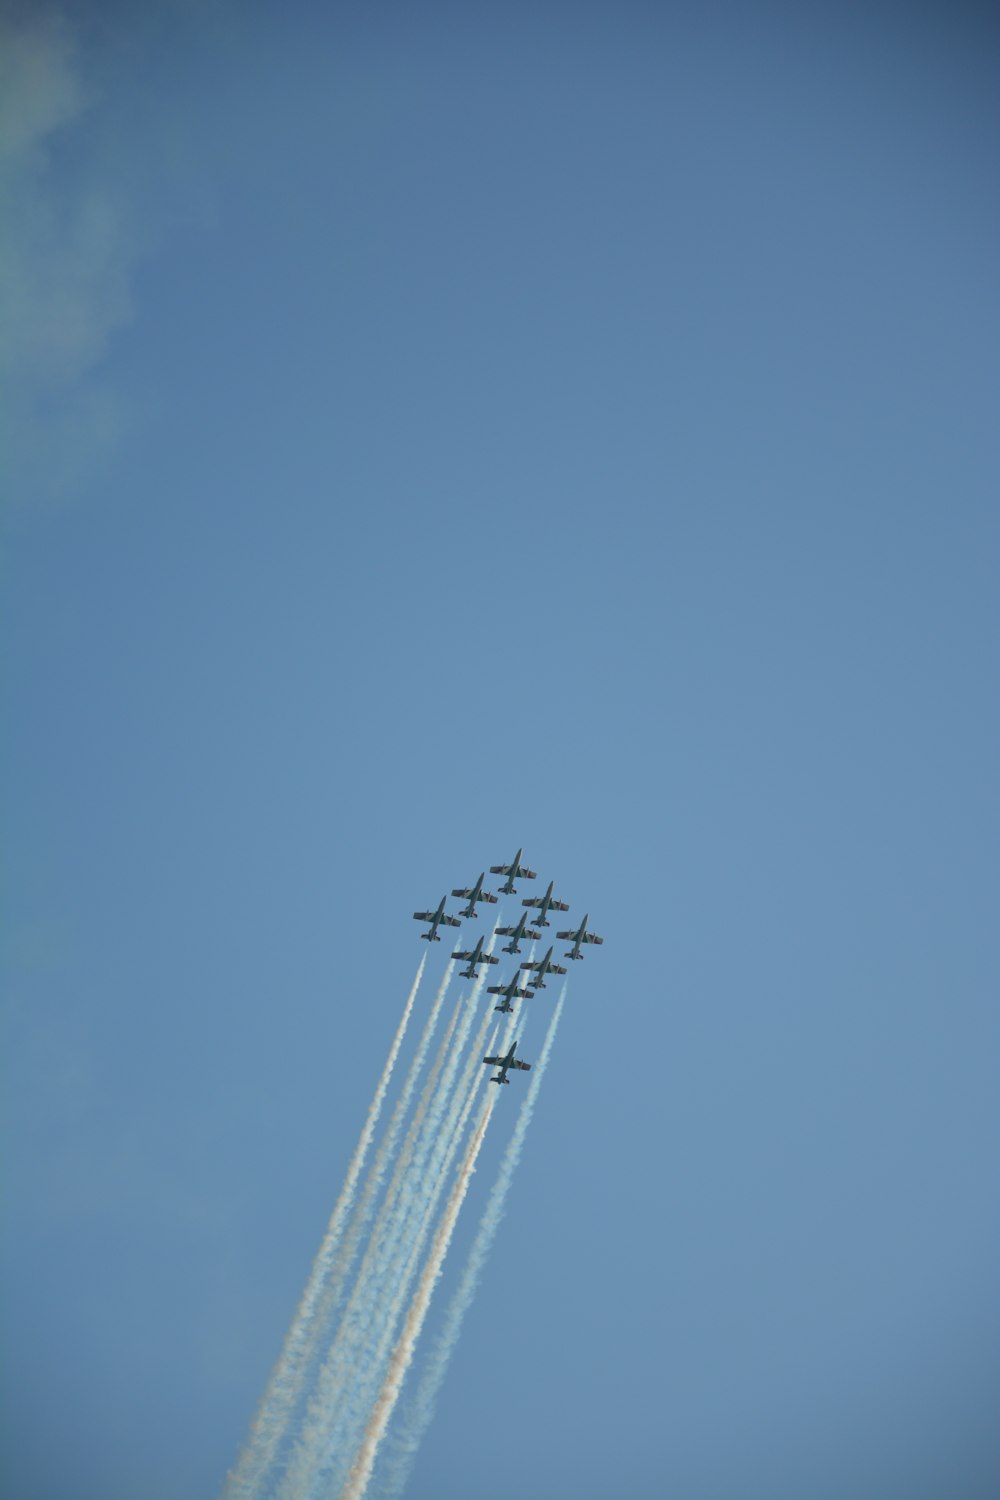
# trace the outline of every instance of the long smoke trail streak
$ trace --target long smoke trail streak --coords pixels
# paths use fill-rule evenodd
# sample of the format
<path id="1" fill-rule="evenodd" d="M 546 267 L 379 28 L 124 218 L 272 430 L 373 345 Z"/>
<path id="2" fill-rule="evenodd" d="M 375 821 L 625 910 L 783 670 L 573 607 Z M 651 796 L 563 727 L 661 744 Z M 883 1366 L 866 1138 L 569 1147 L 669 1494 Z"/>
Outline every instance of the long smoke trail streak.
<path id="1" fill-rule="evenodd" d="M 392 1299 L 384 1311 L 376 1348 L 370 1342 L 364 1373 L 367 1378 L 352 1387 L 349 1409 L 344 1412 L 326 1454 L 331 1493 L 344 1482 L 344 1456 L 352 1454 L 377 1387 L 382 1379 L 392 1343 L 435 1216 L 436 1210 L 462 1139 L 476 1095 L 485 1078 L 482 1061 L 484 1042 L 493 1007 L 489 1003 L 469 1051 L 462 1081 L 440 1135 L 441 1148 L 437 1151 L 426 1174 L 427 1186 L 424 1201 L 418 1205 L 421 1216 L 414 1232 L 408 1233 L 387 1274 L 387 1287 Z M 523 1031 L 524 1019 L 516 1014 L 507 1017 L 499 1053 L 507 1052 L 516 1027 Z M 493 1055 L 503 1022 L 497 1021 L 486 1050 Z"/>
<path id="2" fill-rule="evenodd" d="M 412 1157 L 413 1147 L 438 1082 L 465 1000 L 460 994 L 425 1083 L 414 1118 L 409 1127 L 379 1212 L 350 1298 L 332 1344 L 321 1367 L 279 1490 L 279 1500 L 302 1500 L 315 1476 L 319 1453 L 325 1448 L 340 1386 L 350 1377 L 358 1339 L 359 1307 L 363 1307 L 385 1229 L 392 1225 L 397 1199 Z M 394 1138 L 388 1151 L 378 1153 L 366 1186 L 366 1198 L 351 1228 L 350 1244 L 345 1245 L 345 1254 L 351 1261 L 361 1232 L 370 1214 L 372 1201 L 382 1183 L 394 1143 Z M 401 1096 L 386 1134 L 385 1146 L 394 1128 L 396 1137 L 418 1074 L 418 1064 L 423 1065 L 436 1015 L 432 1012 L 408 1076 L 409 1094 Z M 434 1003 L 439 1012 L 453 967 L 450 962 Z"/>
<path id="3" fill-rule="evenodd" d="M 475 1072 L 467 1065 L 433 1153 L 420 1182 L 416 1201 L 375 1295 L 372 1320 L 364 1338 L 364 1358 L 356 1364 L 327 1437 L 326 1455 L 322 1461 L 322 1493 L 337 1493 L 346 1480 L 349 1463 L 360 1442 L 367 1419 L 387 1369 L 388 1361 L 425 1249 L 435 1225 L 440 1201 L 449 1181 L 451 1169 L 463 1146 L 468 1120 L 484 1077 L 480 1057 L 490 1016 L 488 1011 L 468 1053 L 468 1062 L 478 1065 Z"/>
<path id="4" fill-rule="evenodd" d="M 390 1270 L 389 1285 L 397 1287 L 393 1308 L 390 1312 L 388 1332 L 383 1338 L 387 1347 L 417 1266 L 422 1249 L 433 1222 L 433 1216 L 463 1134 L 479 1087 L 487 1076 L 482 1070 L 485 1033 L 490 1021 L 489 1006 L 469 1052 L 465 1072 L 448 1117 L 439 1135 L 439 1144 L 426 1175 L 429 1186 L 424 1204 L 419 1204 L 421 1218 L 416 1236 L 406 1248 L 405 1268 L 401 1267 L 398 1257 Z M 501 1055 L 508 1050 L 518 1021 L 517 1016 L 508 1016 L 500 1049 Z M 487 1048 L 489 1054 L 494 1055 L 502 1022 L 497 1022 Z"/>
<path id="5" fill-rule="evenodd" d="M 386 1377 L 376 1401 L 340 1500 L 361 1500 L 367 1487 L 377 1453 L 406 1376 L 455 1227 L 493 1111 L 494 1099 L 487 1097 L 477 1126 L 471 1138 L 445 1211 L 434 1237 L 430 1253 L 391 1359 Z"/>
<path id="6" fill-rule="evenodd" d="M 378 1489 L 381 1500 L 397 1500 L 403 1493 L 423 1438 L 433 1418 L 436 1402 L 465 1317 L 474 1296 L 504 1213 L 506 1197 L 518 1165 L 559 1022 L 568 988 L 564 981 L 527 1093 L 523 1102 L 459 1284 L 448 1307 L 411 1402 L 404 1409 L 398 1431 L 394 1430 L 386 1457 L 385 1472 Z"/>
<path id="7" fill-rule="evenodd" d="M 358 1182 L 373 1136 L 410 1018 L 426 962 L 425 954 L 419 965 L 364 1124 L 339 1195 L 277 1363 L 268 1382 L 243 1449 L 223 1488 L 224 1500 L 249 1500 L 268 1476 L 300 1392 L 309 1330 L 315 1314 L 317 1301 L 352 1209 Z"/>
<path id="8" fill-rule="evenodd" d="M 290 1414 L 295 1410 L 302 1397 L 309 1371 L 314 1366 L 322 1340 L 338 1304 L 344 1294 L 361 1237 L 373 1211 L 373 1205 L 396 1147 L 402 1122 L 405 1117 L 417 1082 L 422 1075 L 428 1051 L 452 976 L 454 963 L 448 962 L 418 1041 L 399 1095 L 332 1267 L 320 1292 L 319 1306 L 304 1334 L 296 1381 L 290 1392 L 288 1405 Z M 285 1430 L 290 1428 L 290 1418 L 286 1418 Z"/>
<path id="9" fill-rule="evenodd" d="M 450 960 L 447 965 L 385 1133 L 377 1151 L 354 1218 L 351 1224 L 331 1283 L 324 1300 L 323 1310 L 325 1317 L 318 1327 L 325 1328 L 338 1300 L 362 1235 L 372 1213 L 374 1201 L 382 1185 L 386 1171 L 395 1151 L 402 1123 L 405 1118 L 417 1083 L 423 1074 L 427 1055 L 454 969 L 454 961 Z M 442 1053 L 457 1019 L 457 1007 L 448 1029 Z"/>
<path id="10" fill-rule="evenodd" d="M 327 1414 L 321 1457 L 313 1447 L 313 1476 L 322 1468 L 324 1492 L 334 1489 L 346 1478 L 346 1464 L 356 1447 L 381 1380 L 389 1353 L 447 1177 L 447 1171 L 458 1150 L 480 1078 L 483 1041 L 493 1008 L 488 1003 L 457 1086 L 453 1078 L 463 1057 L 480 981 L 467 1007 L 464 1026 L 455 1033 L 448 1064 L 403 1182 L 395 1215 L 382 1234 L 373 1235 L 374 1264 L 364 1284 L 364 1295 L 351 1300 L 355 1319 L 328 1365 L 331 1378 L 323 1383 L 322 1404 Z"/>
<path id="11" fill-rule="evenodd" d="M 485 973 L 480 973 L 474 983 L 469 1000 L 456 1033 L 440 1084 L 432 1098 L 422 1130 L 418 1133 L 411 1131 L 407 1142 L 412 1141 L 412 1163 L 402 1183 L 399 1206 L 388 1235 L 380 1240 L 377 1274 L 384 1282 L 386 1268 L 395 1254 L 399 1239 L 404 1233 L 426 1189 L 428 1157 L 441 1139 L 445 1115 L 462 1093 L 455 1093 L 455 1077 L 485 982 Z M 375 1292 L 368 1306 L 372 1312 L 376 1308 L 379 1282 L 374 1281 Z M 487 954 L 491 952 L 495 942 L 495 934 L 486 947 Z"/>

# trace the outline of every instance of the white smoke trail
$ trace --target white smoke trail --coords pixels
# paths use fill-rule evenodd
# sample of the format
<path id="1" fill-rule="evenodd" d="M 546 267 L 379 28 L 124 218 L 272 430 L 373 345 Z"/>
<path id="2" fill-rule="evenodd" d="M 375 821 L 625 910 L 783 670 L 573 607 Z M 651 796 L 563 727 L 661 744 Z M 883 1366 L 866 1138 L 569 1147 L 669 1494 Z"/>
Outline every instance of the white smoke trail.
<path id="1" fill-rule="evenodd" d="M 402 1183 L 399 1208 L 389 1234 L 382 1239 L 379 1248 L 378 1272 L 382 1282 L 396 1252 L 399 1240 L 420 1210 L 420 1204 L 434 1178 L 434 1171 L 428 1171 L 428 1161 L 436 1160 L 437 1149 L 447 1132 L 446 1114 L 451 1120 L 465 1093 L 464 1084 L 455 1089 L 455 1078 L 489 968 L 476 977 L 468 1004 L 456 1033 L 447 1063 L 421 1132 L 411 1131 L 408 1141 L 412 1140 L 412 1162 L 406 1163 L 409 1169 Z M 485 1029 L 490 1011 L 488 1006 L 475 1045 L 481 1050 L 481 1034 Z M 373 1313 L 377 1305 L 378 1285 L 376 1280 L 369 1305 Z M 486 953 L 491 954 L 496 941 L 494 933 L 486 947 Z"/>
<path id="2" fill-rule="evenodd" d="M 277 1492 L 281 1500 L 302 1500 L 314 1478 L 321 1453 L 329 1440 L 329 1430 L 340 1388 L 351 1375 L 353 1347 L 358 1341 L 359 1306 L 363 1305 L 386 1225 L 391 1225 L 400 1188 L 405 1179 L 413 1147 L 432 1097 L 462 1010 L 463 996 L 459 996 L 399 1155 L 365 1253 L 353 1291 L 336 1336 L 320 1370 L 284 1478 Z M 413 1061 L 404 1087 L 383 1142 L 375 1161 L 365 1189 L 365 1201 L 351 1227 L 350 1243 L 345 1246 L 345 1253 L 351 1260 L 376 1194 L 381 1185 L 401 1123 L 428 1048 L 433 1028 L 454 967 L 450 961 Z"/>
<path id="3" fill-rule="evenodd" d="M 472 1136 L 443 1216 L 436 1232 L 426 1264 L 391 1359 L 386 1377 L 373 1409 L 346 1485 L 340 1500 L 361 1500 L 367 1487 L 378 1450 L 397 1400 L 428 1310 L 435 1285 L 440 1275 L 459 1214 L 493 1110 L 494 1099 L 488 1096 L 484 1103 L 480 1121 Z"/>
<path id="4" fill-rule="evenodd" d="M 475 1294 L 504 1212 L 505 1201 L 521 1156 L 525 1139 L 548 1062 L 568 987 L 564 982 L 512 1135 L 504 1153 L 498 1175 L 484 1212 L 460 1282 L 452 1298 L 413 1397 L 404 1411 L 400 1430 L 393 1434 L 384 1479 L 378 1490 L 384 1500 L 397 1500 L 403 1493 L 420 1445 L 434 1415 L 435 1405 L 466 1314 Z"/>
<path id="5" fill-rule="evenodd" d="M 374 1203 L 394 1154 L 400 1131 L 418 1081 L 423 1074 L 428 1049 L 433 1036 L 452 975 L 454 964 L 449 960 L 385 1133 L 377 1151 L 357 1208 L 323 1301 L 323 1317 L 316 1320 L 316 1345 L 322 1331 L 328 1327 L 330 1318 L 343 1292 L 349 1270 L 365 1228 L 372 1214 Z M 443 1051 L 457 1018 L 457 1006 L 441 1046 Z"/>
<path id="6" fill-rule="evenodd" d="M 380 1300 L 381 1312 L 366 1342 L 366 1358 L 346 1397 L 340 1419 L 335 1425 L 328 1443 L 326 1463 L 331 1491 L 340 1487 L 345 1477 L 344 1459 L 351 1457 L 384 1372 L 392 1343 L 423 1253 L 452 1164 L 458 1152 L 477 1092 L 487 1076 L 483 1070 L 482 1053 L 493 1009 L 489 1001 L 468 1053 L 462 1079 L 437 1136 L 430 1162 L 413 1189 L 414 1203 L 394 1256 L 384 1275 L 385 1292 Z M 518 1017 L 506 1016 L 501 1053 L 508 1051 Z M 487 1051 L 493 1055 L 502 1023 L 496 1022 Z"/>
<path id="7" fill-rule="evenodd" d="M 386 1278 L 392 1298 L 383 1312 L 378 1348 L 372 1359 L 372 1372 L 379 1382 L 381 1362 L 385 1358 L 433 1223 L 436 1210 L 453 1162 L 460 1146 L 476 1096 L 484 1078 L 481 1056 L 490 1015 L 488 1010 L 469 1050 L 465 1070 L 454 1095 L 451 1107 L 439 1130 L 430 1159 L 415 1190 L 409 1217 Z"/>
<path id="8" fill-rule="evenodd" d="M 308 1329 L 300 1363 L 300 1372 L 294 1400 L 300 1399 L 308 1372 L 315 1362 L 323 1336 L 345 1291 L 350 1271 L 364 1230 L 371 1217 L 373 1206 L 396 1148 L 402 1122 L 405 1117 L 417 1082 L 422 1075 L 428 1051 L 452 976 L 454 963 L 448 962 L 420 1036 L 400 1093 L 366 1179 L 365 1184 L 321 1296 L 319 1308 Z"/>
<path id="9" fill-rule="evenodd" d="M 345 1179 L 278 1360 L 259 1405 L 246 1442 L 234 1469 L 229 1473 L 223 1493 L 225 1500 L 250 1500 L 269 1473 L 300 1391 L 308 1336 L 318 1300 L 353 1205 L 360 1174 L 368 1152 L 407 1027 L 426 963 L 426 954 L 421 959 L 398 1026 Z"/>
<path id="10" fill-rule="evenodd" d="M 324 1455 L 313 1461 L 324 1471 L 324 1490 L 331 1491 L 342 1483 L 384 1373 L 384 1369 L 451 1166 L 458 1151 L 481 1078 L 481 1052 L 493 1005 L 487 1006 L 457 1086 L 450 1085 L 462 1057 L 475 996 L 466 1009 L 466 1026 L 456 1033 L 448 1066 L 403 1184 L 394 1219 L 383 1235 L 372 1235 L 377 1259 L 365 1283 L 355 1323 L 338 1344 L 335 1381 L 325 1381 L 321 1401 L 328 1414 L 324 1439 Z"/>

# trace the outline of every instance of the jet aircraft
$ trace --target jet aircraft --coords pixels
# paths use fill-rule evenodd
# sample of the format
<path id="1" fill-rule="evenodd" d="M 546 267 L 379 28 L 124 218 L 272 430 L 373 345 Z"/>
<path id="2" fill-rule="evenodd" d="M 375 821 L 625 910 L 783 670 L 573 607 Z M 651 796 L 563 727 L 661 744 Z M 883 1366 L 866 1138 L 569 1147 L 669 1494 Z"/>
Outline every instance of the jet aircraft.
<path id="1" fill-rule="evenodd" d="M 544 957 L 540 960 L 523 962 L 520 966 L 522 970 L 535 971 L 529 980 L 529 984 L 535 989 L 545 988 L 544 979 L 545 975 L 550 973 L 563 974 L 567 972 L 565 967 L 559 965 L 552 960 L 552 947 L 550 946 Z"/>
<path id="2" fill-rule="evenodd" d="M 483 890 L 484 871 L 480 875 L 472 888 L 457 888 L 452 891 L 452 895 L 463 898 L 468 898 L 468 905 L 462 909 L 461 915 L 471 918 L 475 918 L 477 914 L 475 909 L 477 902 L 481 900 L 495 905 L 498 899 L 496 895 Z"/>
<path id="3" fill-rule="evenodd" d="M 495 965 L 499 963 L 499 959 L 483 952 L 484 939 L 481 935 L 474 949 L 470 951 L 455 951 L 452 956 L 454 959 L 467 960 L 469 965 L 467 969 L 460 971 L 463 978 L 478 979 L 478 971 L 477 966 L 481 963 Z"/>
<path id="4" fill-rule="evenodd" d="M 567 950 L 565 956 L 575 960 L 584 958 L 580 948 L 582 943 L 603 944 L 603 938 L 592 932 L 587 931 L 588 914 L 585 914 L 579 928 L 575 930 L 566 930 L 557 932 L 557 937 L 561 940 L 572 940 L 573 946 L 571 950 Z"/>
<path id="5" fill-rule="evenodd" d="M 551 910 L 564 912 L 569 910 L 569 904 L 556 900 L 553 896 L 554 880 L 549 885 L 545 895 L 540 897 L 523 898 L 522 903 L 525 907 L 536 907 L 540 909 L 539 915 L 531 918 L 540 926 L 548 926 L 547 913 Z"/>
<path id="6" fill-rule="evenodd" d="M 500 985 L 488 987 L 488 993 L 503 996 L 503 1000 L 493 1008 L 501 1012 L 511 1013 L 513 1009 L 512 1000 L 516 998 L 526 998 L 531 994 L 529 990 L 517 987 L 517 973 L 506 986 Z"/>
<path id="7" fill-rule="evenodd" d="M 513 882 L 518 878 L 529 879 L 536 879 L 536 873 L 520 863 L 523 850 L 519 848 L 511 864 L 490 867 L 490 872 L 494 874 L 501 874 L 508 877 L 505 883 L 499 887 L 499 891 L 504 894 L 512 894 L 517 892 Z"/>
<path id="8" fill-rule="evenodd" d="M 519 945 L 520 940 L 525 937 L 536 942 L 540 937 L 540 933 L 527 927 L 528 913 L 524 912 L 516 926 L 497 927 L 495 930 L 497 935 L 509 936 L 513 940 L 508 944 L 503 945 L 503 951 L 512 954 L 517 954 L 521 951 Z"/>
<path id="9" fill-rule="evenodd" d="M 441 941 L 436 930 L 439 925 L 444 925 L 460 927 L 461 923 L 458 917 L 445 914 L 445 902 L 447 898 L 443 896 L 436 911 L 415 912 L 412 917 L 416 920 L 431 922 L 430 932 L 422 933 L 420 937 L 431 941 Z"/>
<path id="10" fill-rule="evenodd" d="M 531 1064 L 515 1058 L 516 1040 L 512 1044 L 507 1054 L 503 1056 L 488 1056 L 483 1059 L 483 1063 L 492 1066 L 497 1066 L 500 1070 L 497 1075 L 492 1076 L 489 1081 L 499 1084 L 508 1084 L 509 1080 L 506 1075 L 510 1068 L 525 1070 L 530 1070 Z"/>

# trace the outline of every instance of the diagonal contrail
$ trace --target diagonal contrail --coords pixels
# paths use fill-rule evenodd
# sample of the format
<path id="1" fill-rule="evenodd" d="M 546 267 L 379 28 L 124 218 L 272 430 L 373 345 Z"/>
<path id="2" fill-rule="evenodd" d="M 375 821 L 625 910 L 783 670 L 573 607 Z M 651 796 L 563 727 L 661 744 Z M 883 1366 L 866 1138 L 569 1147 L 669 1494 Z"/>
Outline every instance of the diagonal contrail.
<path id="1" fill-rule="evenodd" d="M 354 1445 L 347 1440 L 352 1429 L 359 1435 L 384 1373 L 388 1357 L 425 1245 L 433 1227 L 435 1214 L 479 1088 L 484 1083 L 482 1056 L 486 1032 L 491 1022 L 492 1006 L 488 1003 L 478 1030 L 469 1049 L 463 1076 L 437 1136 L 436 1148 L 422 1177 L 413 1187 L 414 1205 L 400 1245 L 385 1275 L 385 1288 L 381 1300 L 381 1316 L 365 1347 L 369 1350 L 360 1380 L 353 1386 L 333 1440 L 327 1446 L 330 1485 L 339 1488 L 344 1478 L 343 1459 L 350 1456 Z M 518 1017 L 507 1016 L 501 1050 L 508 1050 Z M 493 1054 L 502 1022 L 496 1022 L 487 1050 Z"/>
<path id="2" fill-rule="evenodd" d="M 390 1362 L 386 1377 L 375 1403 L 360 1446 L 340 1500 L 361 1500 L 368 1485 L 376 1455 L 401 1389 L 429 1307 L 434 1287 L 440 1275 L 458 1217 L 493 1110 L 494 1098 L 487 1097 L 477 1126 L 472 1136 L 447 1205 L 435 1235 L 427 1261 Z"/>
<path id="3" fill-rule="evenodd" d="M 250 1500 L 271 1469 L 300 1389 L 308 1335 L 320 1293 L 353 1206 L 357 1186 L 411 1014 L 425 966 L 426 954 L 421 960 L 403 1012 L 341 1190 L 316 1257 L 302 1298 L 259 1406 L 246 1443 L 234 1469 L 229 1473 L 223 1493 L 226 1500 Z"/>
<path id="4" fill-rule="evenodd" d="M 404 1411 L 400 1430 L 393 1433 L 384 1479 L 380 1473 L 380 1492 L 385 1500 L 393 1500 L 402 1495 L 422 1440 L 433 1417 L 437 1398 L 461 1330 L 462 1323 L 475 1294 L 504 1212 L 505 1200 L 521 1155 L 567 993 L 567 986 L 564 982 L 512 1135 L 503 1156 L 498 1175 L 484 1212 L 460 1282 L 452 1298 L 411 1402 Z"/>
<path id="5" fill-rule="evenodd" d="M 486 1030 L 490 1023 L 490 1007 L 471 1045 L 461 1081 L 456 1089 L 453 1103 L 440 1129 L 434 1151 L 414 1188 L 407 1221 L 399 1235 L 396 1250 L 384 1273 L 382 1289 L 367 1338 L 364 1377 L 353 1385 L 340 1432 L 349 1429 L 352 1420 L 359 1437 L 371 1402 L 383 1378 L 384 1370 L 426 1244 L 434 1226 L 435 1216 L 454 1161 L 460 1149 L 473 1105 L 484 1079 L 481 1058 Z M 328 1450 L 332 1455 L 335 1443 Z"/>
<path id="6" fill-rule="evenodd" d="M 447 1138 L 448 1122 L 453 1121 L 465 1092 L 464 1082 L 456 1089 L 455 1080 L 468 1035 L 490 966 L 486 966 L 485 972 L 478 975 L 463 1015 L 439 1086 L 435 1092 L 422 1130 L 419 1134 L 413 1133 L 412 1163 L 402 1186 L 399 1210 L 389 1233 L 380 1244 L 379 1271 L 384 1278 L 386 1267 L 396 1253 L 400 1238 L 407 1233 L 408 1226 L 434 1178 L 433 1166 L 428 1172 L 428 1165 L 436 1161 L 443 1141 Z M 486 952 L 491 954 L 495 943 L 495 933 L 487 944 Z M 488 1006 L 480 1031 L 485 1030 L 490 1010 Z M 377 1290 L 370 1303 L 373 1313 L 377 1303 Z M 481 1048 L 481 1040 L 477 1035 L 476 1047 Z"/>
<path id="7" fill-rule="evenodd" d="M 301 1500 L 315 1474 L 319 1454 L 325 1445 L 339 1387 L 350 1374 L 359 1313 L 386 1226 L 392 1223 L 397 1196 L 405 1177 L 416 1136 L 435 1089 L 463 1004 L 463 996 L 459 996 L 399 1155 L 365 1253 L 353 1291 L 334 1340 L 319 1372 L 279 1493 L 283 1500 Z M 366 1183 L 364 1196 L 344 1248 L 344 1279 L 384 1177 L 404 1116 L 425 1059 L 431 1036 L 455 964 L 449 962 L 402 1092 Z M 326 1312 L 333 1313 L 333 1297 Z"/>
<path id="8" fill-rule="evenodd" d="M 478 1081 L 473 1071 L 493 1007 L 488 1006 L 457 1085 L 454 1079 L 464 1055 L 469 1029 L 484 982 L 480 975 L 455 1034 L 439 1085 L 432 1077 L 427 1086 L 434 1096 L 420 1132 L 415 1121 L 400 1160 L 398 1197 L 389 1216 L 380 1215 L 365 1264 L 334 1347 L 322 1371 L 319 1386 L 310 1407 L 317 1419 L 310 1429 L 308 1460 L 295 1470 L 301 1482 L 324 1471 L 323 1488 L 328 1491 L 346 1475 L 346 1463 L 354 1451 L 382 1377 L 383 1369 L 445 1182 L 447 1169 L 458 1149 Z"/>

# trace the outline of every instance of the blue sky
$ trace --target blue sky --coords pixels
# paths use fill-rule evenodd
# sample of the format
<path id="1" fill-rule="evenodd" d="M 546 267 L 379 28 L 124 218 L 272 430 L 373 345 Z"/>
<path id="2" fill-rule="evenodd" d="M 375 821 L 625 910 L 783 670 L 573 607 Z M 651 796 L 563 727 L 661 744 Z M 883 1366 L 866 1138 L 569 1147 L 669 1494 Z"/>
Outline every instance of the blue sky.
<path id="1" fill-rule="evenodd" d="M 509 1209 L 411 1484 L 413 1500 L 685 1495 L 690 1500 L 987 1500 L 1000 1482 L 996 1158 L 998 1142 L 998 391 L 997 28 L 985 6 L 685 6 L 241 6 L 3 5 L 0 137 L 4 190 L 5 966 L 4 1493 L 19 1500 L 182 1500 L 217 1493 L 264 1384 L 327 1219 L 420 955 L 412 912 L 524 846 L 526 857 L 607 939 L 577 970 Z M 504 1141 L 499 1131 L 473 1186 L 485 1192 Z M 455 1265 L 478 1216 L 472 1192 Z"/>

